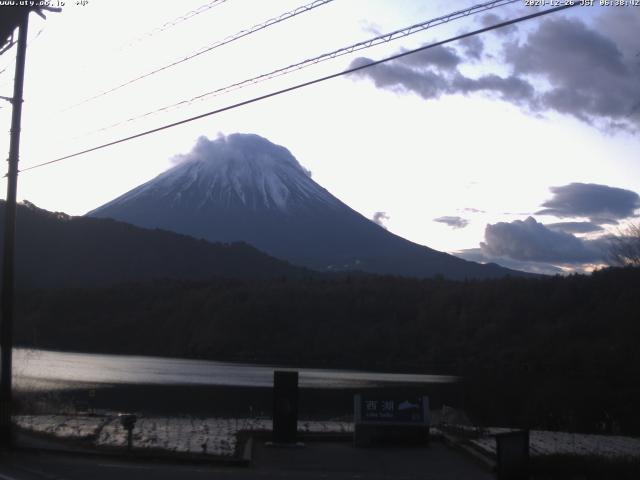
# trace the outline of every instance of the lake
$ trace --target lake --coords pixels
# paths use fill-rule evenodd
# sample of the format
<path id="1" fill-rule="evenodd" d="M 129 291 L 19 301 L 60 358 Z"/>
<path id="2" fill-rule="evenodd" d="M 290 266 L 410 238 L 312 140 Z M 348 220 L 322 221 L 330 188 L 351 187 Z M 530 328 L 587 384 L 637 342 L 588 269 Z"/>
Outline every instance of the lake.
<path id="1" fill-rule="evenodd" d="M 170 385 L 264 387 L 271 387 L 273 383 L 273 371 L 289 369 L 263 365 L 158 357 L 60 352 L 43 350 L 13 349 L 14 379 L 17 389 L 59 389 L 72 388 L 78 384 L 147 385 Z M 368 387 L 405 386 L 416 386 L 438 383 L 452 383 L 457 381 L 457 377 L 444 375 L 430 375 L 386 373 L 331 369 L 298 368 L 300 388 L 347 389 Z"/>

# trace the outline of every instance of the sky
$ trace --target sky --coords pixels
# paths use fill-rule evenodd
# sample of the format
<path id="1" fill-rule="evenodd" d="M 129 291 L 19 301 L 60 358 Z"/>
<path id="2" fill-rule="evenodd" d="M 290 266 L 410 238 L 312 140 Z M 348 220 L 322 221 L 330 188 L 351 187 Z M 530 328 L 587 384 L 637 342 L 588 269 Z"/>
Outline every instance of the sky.
<path id="1" fill-rule="evenodd" d="M 640 7 L 577 7 L 433 48 L 364 70 L 85 155 L 21 173 L 17 197 L 45 209 L 80 216 L 170 168 L 174 157 L 191 151 L 198 137 L 238 132 L 255 133 L 289 149 L 319 184 L 363 215 L 403 238 L 469 259 L 550 274 L 589 271 L 607 263 L 608 235 L 620 233 L 640 212 L 640 35 Z M 231 92 L 189 100 L 228 85 L 389 32 L 475 5 L 480 1 L 366 0 L 334 0 L 94 99 L 99 94 L 149 72 L 181 60 L 232 35 L 311 2 L 302 0 L 151 1 L 73 0 L 44 20 L 32 14 L 29 30 L 20 164 L 23 168 L 332 73 L 541 10 L 519 1 L 457 20 Z M 0 95 L 11 96 L 15 48 L 0 57 Z M 0 150 L 8 152 L 10 107 L 0 104 L 0 120 L 7 134 L 0 137 Z M 175 104 L 179 106 L 144 115 Z"/>

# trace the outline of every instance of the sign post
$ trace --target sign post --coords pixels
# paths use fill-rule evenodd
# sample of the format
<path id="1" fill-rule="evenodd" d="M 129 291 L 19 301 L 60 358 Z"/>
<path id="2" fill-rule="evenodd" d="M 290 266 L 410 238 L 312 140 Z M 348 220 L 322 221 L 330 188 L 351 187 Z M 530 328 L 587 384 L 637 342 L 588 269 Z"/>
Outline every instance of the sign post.
<path id="1" fill-rule="evenodd" d="M 127 451 L 132 452 L 132 434 L 135 424 L 137 420 L 137 416 L 133 414 L 128 414 L 120 413 L 119 418 L 122 426 L 127 432 Z"/>

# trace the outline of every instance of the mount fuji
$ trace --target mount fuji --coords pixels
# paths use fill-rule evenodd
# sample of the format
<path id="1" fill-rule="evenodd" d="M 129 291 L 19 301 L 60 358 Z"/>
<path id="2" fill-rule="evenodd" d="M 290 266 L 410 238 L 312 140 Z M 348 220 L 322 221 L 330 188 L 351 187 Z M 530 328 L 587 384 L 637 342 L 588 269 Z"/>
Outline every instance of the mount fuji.
<path id="1" fill-rule="evenodd" d="M 214 242 L 244 241 L 271 255 L 289 262 L 322 271 L 360 270 L 373 273 L 425 277 L 440 275 L 453 279 L 498 277 L 524 274 L 492 264 L 484 265 L 467 261 L 411 242 L 389 232 L 349 207 L 311 179 L 310 175 L 287 149 L 255 134 L 233 134 L 212 140 L 201 136 L 191 153 L 176 157 L 177 164 L 160 175 L 87 214 L 88 216 L 111 218 L 143 227 L 165 229 Z"/>

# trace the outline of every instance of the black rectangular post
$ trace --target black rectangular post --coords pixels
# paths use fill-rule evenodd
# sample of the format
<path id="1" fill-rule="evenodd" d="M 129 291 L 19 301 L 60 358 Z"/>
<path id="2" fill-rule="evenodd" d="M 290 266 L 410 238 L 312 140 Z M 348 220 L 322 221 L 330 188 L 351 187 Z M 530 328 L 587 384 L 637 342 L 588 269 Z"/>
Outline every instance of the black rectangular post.
<path id="1" fill-rule="evenodd" d="M 273 408 L 273 441 L 277 443 L 296 443 L 298 411 L 298 371 L 274 371 Z"/>
<path id="2" fill-rule="evenodd" d="M 498 480 L 525 480 L 529 478 L 529 443 L 530 437 L 529 430 L 524 430 L 499 434 L 495 435 L 496 439 L 497 463 L 496 467 Z"/>

